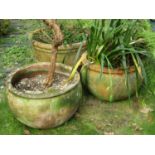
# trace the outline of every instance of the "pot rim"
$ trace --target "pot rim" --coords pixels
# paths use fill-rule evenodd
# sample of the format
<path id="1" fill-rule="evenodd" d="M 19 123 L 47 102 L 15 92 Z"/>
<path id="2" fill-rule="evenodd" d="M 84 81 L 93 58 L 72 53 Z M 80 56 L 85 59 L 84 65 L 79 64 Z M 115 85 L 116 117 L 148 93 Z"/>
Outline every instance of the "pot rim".
<path id="1" fill-rule="evenodd" d="M 32 39 L 32 38 L 35 33 L 39 33 L 41 31 L 45 29 L 43 28 L 39 28 L 41 29 L 38 29 L 34 31 L 29 33 L 29 38 L 31 38 L 32 42 L 32 44 L 34 47 L 43 48 L 46 50 L 50 50 L 52 47 L 52 45 L 50 44 L 41 42 L 34 39 Z M 77 42 L 75 43 L 71 43 L 66 45 L 62 45 L 58 47 L 58 52 L 61 53 L 66 53 L 75 52 L 77 51 L 71 51 L 69 50 L 78 49 L 81 43 L 82 42 Z M 86 48 L 86 41 L 83 41 L 83 43 L 82 48 Z M 51 53 L 49 52 L 47 51 L 47 53 Z M 67 49 L 67 52 L 66 51 Z"/>
<path id="2" fill-rule="evenodd" d="M 103 73 L 108 74 L 112 74 L 123 75 L 125 73 L 123 69 L 119 68 L 109 69 L 111 68 L 105 67 L 103 69 Z M 101 65 L 97 64 L 91 64 L 88 66 L 89 70 L 91 70 L 97 72 L 101 72 Z M 135 67 L 134 66 L 130 66 L 128 71 L 130 74 L 135 72 Z"/>
<path id="3" fill-rule="evenodd" d="M 35 99 L 44 99 L 60 96 L 72 90 L 73 89 L 79 84 L 80 80 L 80 76 L 78 72 L 76 72 L 74 79 L 74 83 L 73 83 L 66 88 L 57 92 L 49 93 L 44 92 L 40 94 L 31 94 L 22 92 L 14 87 L 12 84 L 12 81 L 13 77 L 14 77 L 19 74 L 20 71 L 24 70 L 28 70 L 28 69 L 33 67 L 38 66 L 42 67 L 44 65 L 48 65 L 51 63 L 47 62 L 38 62 L 40 63 L 36 63 L 29 65 L 27 65 L 23 67 L 17 69 L 11 73 L 9 74 L 8 79 L 6 82 L 7 90 L 17 96 L 24 97 L 22 98 Z M 59 66 L 66 69 L 66 70 L 70 71 L 73 69 L 70 66 L 59 63 L 56 63 L 56 66 Z M 60 72 L 63 74 L 64 74 L 64 72 Z"/>

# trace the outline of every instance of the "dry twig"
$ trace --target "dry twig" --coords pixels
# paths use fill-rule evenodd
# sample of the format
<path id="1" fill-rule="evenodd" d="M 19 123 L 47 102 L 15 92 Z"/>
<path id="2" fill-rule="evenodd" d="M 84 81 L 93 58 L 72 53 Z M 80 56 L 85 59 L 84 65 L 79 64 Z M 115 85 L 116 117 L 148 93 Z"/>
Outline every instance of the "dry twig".
<path id="1" fill-rule="evenodd" d="M 51 61 L 49 69 L 47 78 L 45 82 L 46 87 L 48 87 L 52 85 L 54 79 L 54 75 L 56 64 L 56 62 L 58 47 L 62 44 L 63 40 L 63 35 L 59 26 L 56 22 L 56 20 L 52 19 L 46 19 L 48 20 L 43 20 L 43 21 L 49 28 L 53 29 L 54 33 L 53 42 L 53 44 L 51 52 Z"/>

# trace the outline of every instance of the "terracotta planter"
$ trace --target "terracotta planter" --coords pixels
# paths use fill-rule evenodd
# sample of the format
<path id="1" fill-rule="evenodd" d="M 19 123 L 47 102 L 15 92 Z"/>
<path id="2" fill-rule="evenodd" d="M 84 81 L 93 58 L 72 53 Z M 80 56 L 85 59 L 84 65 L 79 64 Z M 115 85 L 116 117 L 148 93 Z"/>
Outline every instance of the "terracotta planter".
<path id="1" fill-rule="evenodd" d="M 82 98 L 82 90 L 80 82 L 80 77 L 78 73 L 76 73 L 76 77 L 72 80 L 75 81 L 65 89 L 58 92 L 47 93 L 37 94 L 27 94 L 20 91 L 15 88 L 14 85 L 19 79 L 20 78 L 31 76 L 37 73 L 41 74 L 43 72 L 47 72 L 47 68 L 49 67 L 49 63 L 37 63 L 39 64 L 34 64 L 17 70 L 11 74 L 10 75 L 7 82 L 7 95 L 9 106 L 11 110 L 17 119 L 28 126 L 35 128 L 40 128 L 42 129 L 55 127 L 62 124 L 70 118 L 71 118 L 78 108 Z M 57 64 L 56 67 L 56 72 L 58 72 L 67 75 L 71 72 L 71 68 L 65 65 L 61 64 Z"/>
<path id="2" fill-rule="evenodd" d="M 73 65 L 74 64 L 74 60 L 77 52 L 81 44 L 82 43 L 74 43 L 72 44 L 64 46 L 66 45 L 64 45 L 60 46 L 58 50 L 57 58 L 57 62 L 62 63 L 69 65 Z M 35 40 L 32 39 L 32 45 L 34 50 L 34 54 L 37 61 L 42 62 L 49 62 L 51 57 L 51 53 L 52 45 L 50 44 L 45 43 Z M 41 32 L 42 30 L 43 29 L 39 29 L 35 31 L 30 34 L 30 38 L 33 38 L 33 35 Z M 86 42 L 85 42 L 82 47 L 82 51 L 81 53 L 85 51 L 86 49 Z"/>
<path id="3" fill-rule="evenodd" d="M 128 90 L 126 85 L 125 82 L 125 74 L 123 70 L 117 69 L 111 70 L 113 69 L 104 68 L 102 75 L 101 77 L 101 70 L 100 65 L 92 64 L 88 66 L 90 67 L 83 67 L 81 71 L 81 75 L 83 84 L 86 86 L 93 95 L 102 100 L 108 101 L 113 102 L 111 101 L 116 101 L 128 98 L 129 94 L 132 95 L 136 93 L 136 89 L 139 88 L 139 87 L 142 82 L 139 77 L 138 83 L 138 87 L 137 88 L 137 84 L 136 73 L 134 67 L 131 67 L 129 70 L 129 76 L 128 81 L 130 89 L 130 91 Z"/>

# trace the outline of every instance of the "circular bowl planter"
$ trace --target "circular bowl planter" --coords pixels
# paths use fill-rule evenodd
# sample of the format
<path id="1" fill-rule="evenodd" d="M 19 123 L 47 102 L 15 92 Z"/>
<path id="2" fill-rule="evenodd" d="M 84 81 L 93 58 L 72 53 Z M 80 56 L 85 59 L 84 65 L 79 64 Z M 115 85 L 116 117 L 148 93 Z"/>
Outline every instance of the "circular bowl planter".
<path id="1" fill-rule="evenodd" d="M 31 127 L 43 129 L 50 128 L 58 126 L 62 124 L 70 118 L 71 118 L 78 108 L 80 103 L 82 100 L 82 90 L 80 82 L 80 77 L 78 73 L 78 71 L 76 74 L 72 82 L 72 84 L 70 84 L 64 89 L 60 91 L 51 92 L 47 93 L 35 94 L 24 93 L 15 88 L 15 83 L 16 83 L 21 79 L 27 77 L 32 76 L 39 73 L 39 75 L 43 73 L 47 72 L 47 68 L 49 67 L 49 63 L 38 63 L 31 65 L 17 70 L 10 74 L 7 83 L 7 93 L 8 103 L 11 110 L 17 119 L 24 124 Z M 56 73 L 60 73 L 66 75 L 70 74 L 71 68 L 63 64 L 58 64 L 57 62 L 56 67 Z"/>
<path id="2" fill-rule="evenodd" d="M 134 67 L 130 67 L 129 71 L 128 80 L 129 87 L 130 89 L 127 88 L 126 83 L 126 79 L 124 71 L 120 69 L 109 69 L 105 67 L 104 67 L 102 75 L 101 74 L 101 70 L 100 65 L 94 64 L 92 64 L 88 66 L 83 66 L 83 68 L 81 70 L 82 83 L 83 83 L 93 95 L 102 100 L 108 101 L 113 102 L 111 101 L 116 101 L 128 98 L 130 93 L 130 96 L 136 93 L 137 88 L 139 88 L 142 82 L 142 81 L 139 76 L 138 80 L 138 87 L 137 85 L 137 81 L 135 69 Z"/>
<path id="3" fill-rule="evenodd" d="M 35 31 L 30 34 L 30 37 L 32 41 L 32 46 L 34 50 L 34 54 L 37 61 L 42 62 L 49 62 L 51 57 L 51 53 L 52 45 L 50 44 L 44 43 L 33 39 L 33 36 L 38 33 L 42 33 L 40 32 L 44 29 L 39 29 Z M 81 44 L 80 41 L 79 43 L 75 43 L 66 45 L 59 46 L 58 51 L 57 58 L 57 62 L 62 63 L 69 65 L 73 66 L 72 65 L 74 64 L 74 60 L 77 52 Z M 81 53 L 85 51 L 86 49 L 86 42 L 84 42 L 82 46 L 82 51 Z"/>

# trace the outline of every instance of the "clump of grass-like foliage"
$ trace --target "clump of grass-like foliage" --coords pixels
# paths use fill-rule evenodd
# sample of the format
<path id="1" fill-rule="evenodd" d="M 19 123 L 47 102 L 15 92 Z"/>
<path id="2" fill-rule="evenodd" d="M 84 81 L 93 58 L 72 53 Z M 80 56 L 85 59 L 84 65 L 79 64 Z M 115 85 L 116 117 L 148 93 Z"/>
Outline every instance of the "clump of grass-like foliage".
<path id="1" fill-rule="evenodd" d="M 105 67 L 112 68 L 120 68 L 124 70 L 127 76 L 128 70 L 130 66 L 135 66 L 135 68 L 138 74 L 142 77 L 143 77 L 145 82 L 147 81 L 146 78 L 145 69 L 143 64 L 143 60 L 145 57 L 150 55 L 151 53 L 155 48 L 155 33 L 153 32 L 152 32 L 150 23 L 146 20 L 136 20 L 115 19 L 111 20 L 95 20 L 94 24 L 91 28 L 91 32 L 87 42 L 87 52 L 88 56 L 87 57 L 89 60 L 94 62 L 100 64 L 102 69 Z"/>
<path id="2" fill-rule="evenodd" d="M 113 19 L 105 20 L 95 20 L 94 23 L 91 28 L 90 33 L 87 39 L 87 60 L 94 63 L 99 64 L 101 67 L 101 74 L 105 66 L 106 67 L 112 69 L 118 68 L 124 70 L 126 78 L 126 82 L 125 82 L 128 88 L 128 80 L 129 68 L 132 66 L 136 67 L 135 68 L 136 73 L 137 77 L 137 84 L 138 86 L 138 81 L 140 76 L 144 81 L 146 85 L 147 81 L 147 78 L 144 65 L 144 61 L 147 56 L 151 56 L 155 48 L 155 34 L 152 30 L 149 21 L 145 20 L 141 20 Z M 73 74 L 77 68 L 76 64 L 71 74 L 70 79 L 73 77 Z M 78 62 L 83 61 L 84 57 L 78 61 Z"/>

